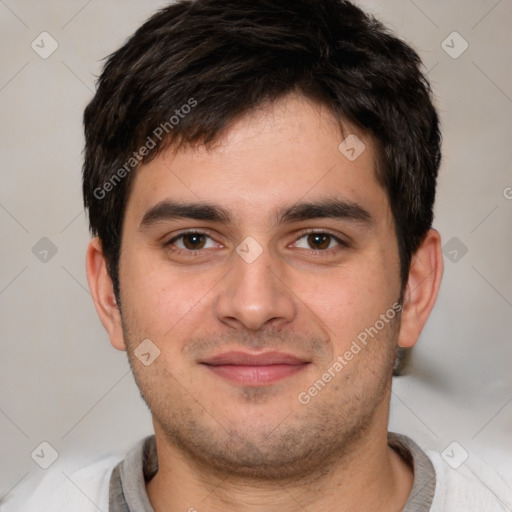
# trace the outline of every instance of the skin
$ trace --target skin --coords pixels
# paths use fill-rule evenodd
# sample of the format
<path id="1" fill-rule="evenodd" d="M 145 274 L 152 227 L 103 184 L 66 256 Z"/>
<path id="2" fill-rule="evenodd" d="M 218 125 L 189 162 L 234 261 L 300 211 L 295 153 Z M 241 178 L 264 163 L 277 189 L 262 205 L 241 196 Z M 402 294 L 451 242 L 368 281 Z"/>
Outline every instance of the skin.
<path id="1" fill-rule="evenodd" d="M 438 232 L 430 229 L 412 262 L 401 315 L 385 325 L 308 404 L 299 403 L 298 394 L 308 390 L 351 345 L 357 335 L 374 324 L 400 297 L 399 258 L 394 223 L 385 191 L 376 181 L 374 145 L 370 137 L 345 123 L 345 136 L 354 132 L 367 148 L 352 162 L 337 149 L 344 136 L 330 110 L 295 94 L 252 112 L 235 121 L 212 147 L 199 146 L 165 151 L 138 169 L 125 211 L 120 262 L 121 315 L 98 238 L 91 241 L 87 255 L 88 280 L 98 313 L 114 348 L 127 351 L 136 381 L 152 413 L 160 467 L 156 475 L 146 486 L 154 511 L 196 509 L 202 511 L 402 510 L 413 483 L 412 469 L 386 444 L 392 371 L 396 346 L 411 347 L 416 342 L 436 299 L 442 275 L 441 241 Z M 222 379 L 199 362 L 227 350 L 258 352 L 276 350 L 299 356 L 310 363 L 294 375 L 268 385 L 245 386 Z M 303 202 L 334 198 L 357 204 L 371 214 L 371 222 L 341 218 L 315 218 L 285 223 L 276 223 L 278 209 Z M 232 217 L 231 223 L 180 218 L 165 219 L 140 227 L 147 210 L 166 200 L 222 205 Z M 159 348 L 160 356 L 147 367 L 136 358 L 133 351 L 146 338 Z M 235 250 L 247 236 L 256 240 L 263 252 L 248 264 Z M 208 234 L 207 238 L 181 238 L 173 242 L 179 253 L 164 245 L 187 228 Z M 329 233 L 348 244 L 340 246 L 333 237 L 308 238 L 307 228 Z"/>

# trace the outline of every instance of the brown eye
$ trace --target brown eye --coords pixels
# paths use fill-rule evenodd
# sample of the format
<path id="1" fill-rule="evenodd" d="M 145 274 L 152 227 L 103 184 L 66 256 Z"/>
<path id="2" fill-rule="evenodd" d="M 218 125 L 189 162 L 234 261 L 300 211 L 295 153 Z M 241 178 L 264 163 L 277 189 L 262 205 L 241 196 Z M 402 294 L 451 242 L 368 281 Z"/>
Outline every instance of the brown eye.
<path id="1" fill-rule="evenodd" d="M 183 240 L 183 244 L 187 249 L 192 250 L 202 249 L 206 242 L 206 238 L 204 235 L 197 233 L 188 233 L 183 235 L 182 236 Z"/>
<path id="2" fill-rule="evenodd" d="M 331 239 L 331 235 L 324 233 L 312 233 L 308 235 L 307 241 L 313 249 L 319 249 L 321 250 L 326 249 L 329 247 Z"/>
<path id="3" fill-rule="evenodd" d="M 322 252 L 329 254 L 334 251 L 348 247 L 348 244 L 338 237 L 328 232 L 323 232 L 319 231 L 317 232 L 307 232 L 298 238 L 294 244 L 297 248 Z"/>
<path id="4" fill-rule="evenodd" d="M 203 252 L 199 250 L 205 249 L 215 248 L 217 245 L 213 239 L 208 235 L 206 233 L 190 231 L 181 233 L 165 243 L 165 247 L 171 250 L 187 252 L 188 251 Z"/>

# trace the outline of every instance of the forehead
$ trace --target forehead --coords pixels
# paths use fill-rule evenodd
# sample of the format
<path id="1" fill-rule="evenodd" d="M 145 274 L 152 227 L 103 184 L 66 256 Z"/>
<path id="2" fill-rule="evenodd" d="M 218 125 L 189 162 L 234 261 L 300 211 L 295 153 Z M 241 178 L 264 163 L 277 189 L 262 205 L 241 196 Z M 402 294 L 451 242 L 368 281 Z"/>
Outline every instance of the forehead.
<path id="1" fill-rule="evenodd" d="M 125 217 L 140 221 L 146 211 L 160 202 L 170 200 L 221 205 L 230 212 L 230 218 L 236 222 L 250 221 L 254 222 L 267 216 L 269 221 L 284 205 L 307 201 L 312 202 L 334 197 L 363 206 L 377 215 L 387 213 L 387 195 L 377 180 L 377 158 L 375 146 L 371 137 L 347 123 L 341 126 L 330 110 L 301 96 L 291 95 L 274 103 L 250 112 L 237 120 L 210 146 L 201 145 L 164 150 L 149 163 L 140 167 L 135 175 Z"/>

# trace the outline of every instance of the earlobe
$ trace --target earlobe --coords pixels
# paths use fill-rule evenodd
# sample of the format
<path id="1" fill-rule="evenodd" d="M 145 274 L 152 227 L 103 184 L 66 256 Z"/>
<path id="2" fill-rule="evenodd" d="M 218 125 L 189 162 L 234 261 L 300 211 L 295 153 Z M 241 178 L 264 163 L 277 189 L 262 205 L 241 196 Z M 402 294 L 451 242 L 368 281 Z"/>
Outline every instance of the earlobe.
<path id="1" fill-rule="evenodd" d="M 416 343 L 425 324 L 433 308 L 437 298 L 443 273 L 443 262 L 440 233 L 431 228 L 427 233 L 421 245 L 412 258 L 409 275 L 404 297 L 398 346 L 406 348 L 410 348 Z"/>
<path id="2" fill-rule="evenodd" d="M 86 258 L 86 269 L 88 282 L 95 307 L 101 322 L 109 335 L 111 343 L 117 350 L 126 350 L 122 329 L 121 316 L 114 293 L 112 280 L 108 272 L 100 238 L 96 237 L 90 241 L 87 251 Z"/>

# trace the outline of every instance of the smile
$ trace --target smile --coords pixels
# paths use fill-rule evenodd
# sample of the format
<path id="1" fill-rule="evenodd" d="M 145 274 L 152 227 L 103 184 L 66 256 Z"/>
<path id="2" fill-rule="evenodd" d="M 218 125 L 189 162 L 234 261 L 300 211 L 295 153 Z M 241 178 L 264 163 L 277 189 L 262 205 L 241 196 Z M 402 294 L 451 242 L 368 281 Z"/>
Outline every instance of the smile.
<path id="1" fill-rule="evenodd" d="M 220 377 L 240 385 L 249 386 L 261 386 L 268 385 L 296 374 L 307 367 L 309 362 L 293 355 L 274 352 L 259 354 L 252 354 L 240 352 L 229 352 L 214 357 L 206 361 L 201 362 L 208 370 Z"/>

